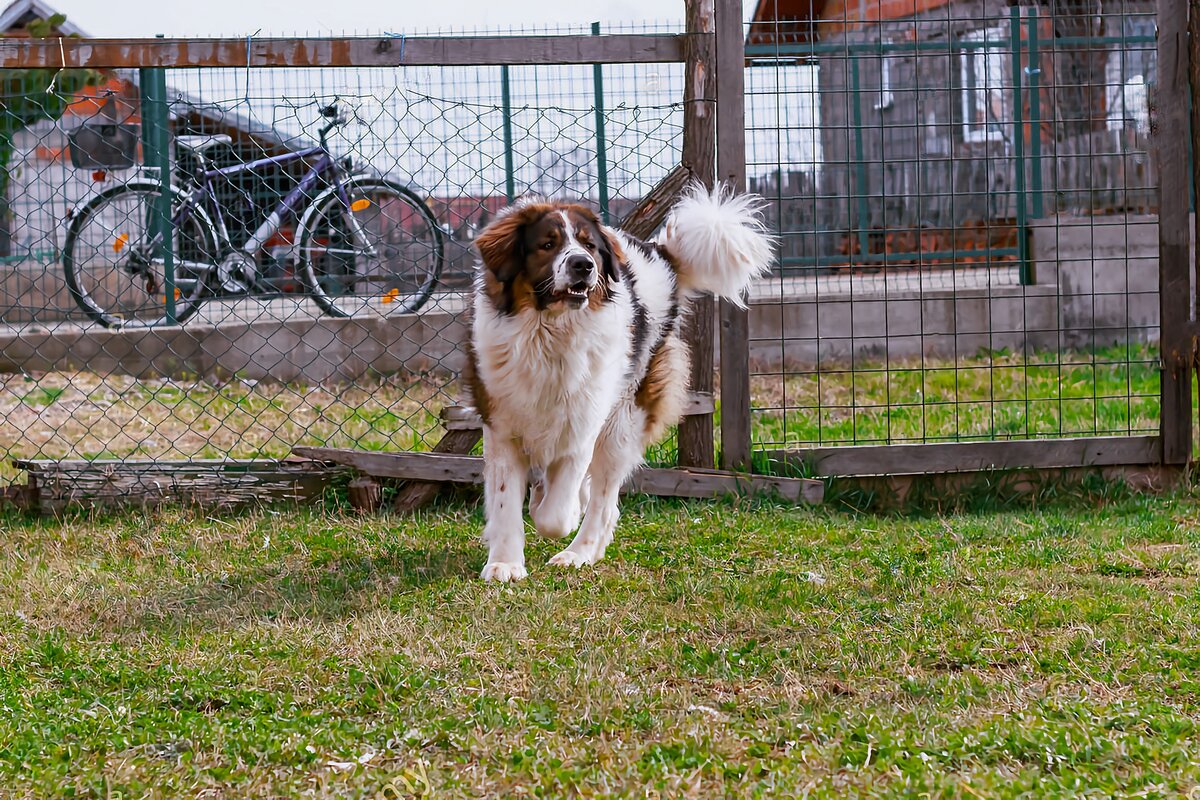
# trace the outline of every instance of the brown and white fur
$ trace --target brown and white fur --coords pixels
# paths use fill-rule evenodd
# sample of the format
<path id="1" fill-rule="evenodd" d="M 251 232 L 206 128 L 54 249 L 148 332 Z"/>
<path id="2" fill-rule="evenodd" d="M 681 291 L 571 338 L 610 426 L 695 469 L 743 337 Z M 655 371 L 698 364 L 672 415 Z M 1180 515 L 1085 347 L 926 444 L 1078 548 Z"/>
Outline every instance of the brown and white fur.
<path id="1" fill-rule="evenodd" d="M 486 580 L 507 581 L 525 578 L 523 500 L 530 479 L 529 512 L 540 535 L 557 539 L 578 531 L 571 543 L 549 561 L 557 566 L 576 567 L 601 560 L 618 521 L 618 491 L 643 459 L 644 450 L 680 418 L 687 389 L 688 354 L 680 333 L 681 317 L 690 294 L 707 291 L 738 303 L 751 280 L 770 268 L 774 245 L 759 216 L 759 198 L 720 190 L 710 193 L 697 184 L 674 207 L 657 242 L 647 243 L 603 225 L 587 207 L 536 199 L 521 202 L 496 219 L 476 240 L 482 263 L 475 285 L 471 345 L 465 377 L 484 423 L 485 531 L 488 559 L 481 576 Z"/>

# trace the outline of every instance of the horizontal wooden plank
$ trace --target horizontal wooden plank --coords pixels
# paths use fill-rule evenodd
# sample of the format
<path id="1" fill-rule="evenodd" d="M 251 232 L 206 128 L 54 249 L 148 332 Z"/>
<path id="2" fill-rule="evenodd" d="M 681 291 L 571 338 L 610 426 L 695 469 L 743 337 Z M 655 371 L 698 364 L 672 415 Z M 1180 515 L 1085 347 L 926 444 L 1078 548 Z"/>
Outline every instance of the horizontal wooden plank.
<path id="1" fill-rule="evenodd" d="M 976 442 L 829 447 L 773 452 L 772 457 L 779 461 L 805 464 L 810 474 L 821 476 L 897 475 L 948 472 L 973 472 L 997 469 L 1046 468 L 1156 464 L 1160 461 L 1161 445 L 1158 436 L 1134 436 Z"/>
<path id="2" fill-rule="evenodd" d="M 442 409 L 441 416 L 443 427 L 447 430 L 466 430 L 482 428 L 482 421 L 478 414 L 472 408 L 465 406 L 449 406 Z M 715 401 L 712 393 L 702 392 L 689 392 L 684 405 L 683 416 L 713 414 L 715 410 Z"/>
<path id="3" fill-rule="evenodd" d="M 482 483 L 482 457 L 431 452 L 380 452 L 318 447 L 296 447 L 291 451 L 294 456 L 349 466 L 371 476 L 397 479 L 478 484 Z"/>
<path id="4" fill-rule="evenodd" d="M 822 481 L 729 473 L 714 470 L 646 468 L 638 471 L 624 488 L 624 492 L 702 499 L 728 495 L 777 494 L 783 499 L 793 502 L 820 503 L 823 498 L 824 485 Z M 408 480 L 443 481 L 470 484 L 481 484 L 483 480 L 483 461 L 482 457 L 431 453 L 382 453 L 331 448 L 297 447 L 292 452 L 297 456 L 347 465 L 371 476 Z"/>
<path id="5" fill-rule="evenodd" d="M 634 474 L 624 489 L 625 493 L 639 493 L 659 496 L 707 499 L 720 496 L 775 495 L 784 500 L 795 503 L 820 504 L 824 498 L 825 482 L 818 480 L 785 478 L 689 468 L 643 468 Z"/>
<path id="6" fill-rule="evenodd" d="M 58 39 L 7 39 L 0 41 L 0 68 L 51 68 L 74 67 L 109 68 L 161 67 L 365 67 L 622 63 L 681 62 L 688 34 L 617 34 L 607 35 L 435 37 L 251 38 Z"/>
<path id="7" fill-rule="evenodd" d="M 29 475 L 29 504 L 44 513 L 56 513 L 72 506 L 83 507 L 149 506 L 170 503 L 220 508 L 283 501 L 299 502 L 319 497 L 333 476 L 342 468 L 311 461 L 245 460 L 148 461 L 114 460 L 89 461 L 15 460 L 14 464 Z"/>
<path id="8" fill-rule="evenodd" d="M 45 472 L 94 471 L 116 472 L 166 472 L 177 473 L 218 471 L 241 472 L 277 469 L 294 470 L 312 470 L 316 468 L 311 462 L 299 460 L 256 459 L 189 459 L 185 460 L 99 459 L 91 460 L 81 459 L 13 459 L 12 464 L 19 469 L 27 471 Z"/>

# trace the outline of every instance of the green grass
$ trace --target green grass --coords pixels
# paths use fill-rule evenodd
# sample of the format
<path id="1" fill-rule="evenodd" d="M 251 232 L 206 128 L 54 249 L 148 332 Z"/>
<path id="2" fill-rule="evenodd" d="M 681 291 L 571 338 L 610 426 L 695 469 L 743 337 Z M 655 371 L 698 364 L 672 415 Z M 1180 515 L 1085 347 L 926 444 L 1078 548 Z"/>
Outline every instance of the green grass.
<path id="1" fill-rule="evenodd" d="M 977 354 L 954 361 L 930 359 L 887 364 L 861 359 L 854 368 L 754 378 L 752 389 L 755 407 L 754 432 L 757 441 L 770 445 L 823 444 L 865 444 L 908 441 L 954 441 L 1150 433 L 1157 432 L 1160 405 L 1158 356 L 1150 346 L 1140 345 L 1085 352 L 1020 354 L 1003 351 Z"/>
<path id="2" fill-rule="evenodd" d="M 630 502 L 608 559 L 596 568 L 566 575 L 544 566 L 556 543 L 530 540 L 531 579 L 512 588 L 481 584 L 478 511 L 453 505 L 413 518 L 359 517 L 331 509 L 268 511 L 222 519 L 178 511 L 56 521 L 0 516 L 0 793 L 7 797 L 396 797 L 425 791 L 429 796 L 844 797 L 1179 796 L 1200 782 L 1200 520 L 1193 496 L 1181 495 L 998 513 L 897 518 L 758 505 Z"/>

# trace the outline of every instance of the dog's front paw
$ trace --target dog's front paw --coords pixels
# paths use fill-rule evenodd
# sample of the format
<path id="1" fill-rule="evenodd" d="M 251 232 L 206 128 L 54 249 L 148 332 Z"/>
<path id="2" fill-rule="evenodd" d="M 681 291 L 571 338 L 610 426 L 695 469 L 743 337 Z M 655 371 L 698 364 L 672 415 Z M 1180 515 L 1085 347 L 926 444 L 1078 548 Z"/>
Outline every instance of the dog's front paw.
<path id="1" fill-rule="evenodd" d="M 481 577 L 484 581 L 507 582 L 520 580 L 527 577 L 527 572 L 523 564 L 507 562 L 489 562 L 482 571 Z"/>
<path id="2" fill-rule="evenodd" d="M 594 559 L 590 554 L 584 554 L 568 548 L 561 551 L 551 558 L 548 563 L 554 566 L 578 568 L 593 563 Z"/>

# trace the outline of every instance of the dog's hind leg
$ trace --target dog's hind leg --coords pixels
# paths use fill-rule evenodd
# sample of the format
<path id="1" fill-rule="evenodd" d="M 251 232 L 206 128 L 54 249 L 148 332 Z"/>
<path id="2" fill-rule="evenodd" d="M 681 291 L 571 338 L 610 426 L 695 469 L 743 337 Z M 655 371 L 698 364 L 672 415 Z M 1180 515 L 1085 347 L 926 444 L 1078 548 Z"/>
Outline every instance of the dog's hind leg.
<path id="1" fill-rule="evenodd" d="M 546 469 L 539 502 L 530 504 L 530 515 L 539 534 L 545 537 L 555 539 L 563 538 L 573 532 L 579 525 L 582 507 L 581 502 L 582 489 L 588 462 L 584 454 L 573 454 L 557 460 Z"/>
<path id="2" fill-rule="evenodd" d="M 482 579 L 504 582 L 522 579 L 527 575 L 524 563 L 524 526 L 522 512 L 529 464 L 518 444 L 510 437 L 496 435 L 489 426 L 484 425 L 484 440 L 485 526 L 482 540 L 488 547 L 488 561 L 481 574 Z"/>
<path id="3" fill-rule="evenodd" d="M 620 411 L 600 435 L 588 473 L 589 496 L 583 521 L 578 533 L 568 547 L 551 558 L 549 564 L 576 567 L 600 561 L 612 539 L 619 517 L 619 493 L 626 480 L 642 461 L 643 451 L 639 424 L 635 421 L 638 415 Z"/>

